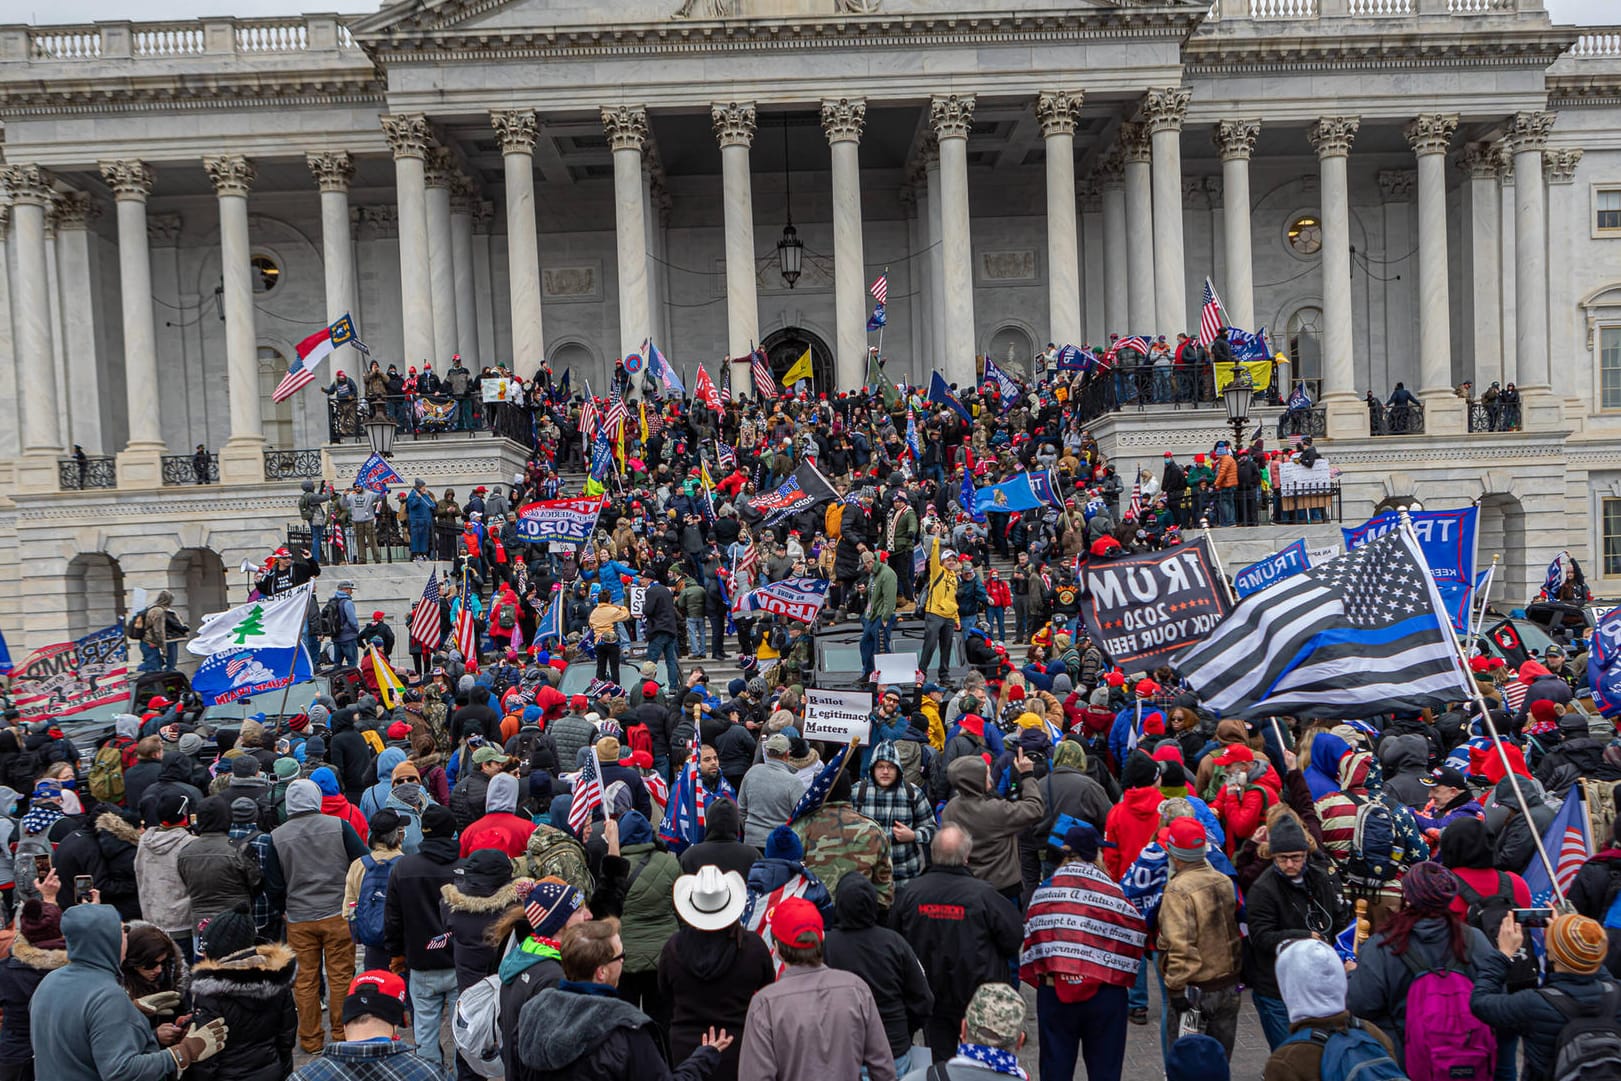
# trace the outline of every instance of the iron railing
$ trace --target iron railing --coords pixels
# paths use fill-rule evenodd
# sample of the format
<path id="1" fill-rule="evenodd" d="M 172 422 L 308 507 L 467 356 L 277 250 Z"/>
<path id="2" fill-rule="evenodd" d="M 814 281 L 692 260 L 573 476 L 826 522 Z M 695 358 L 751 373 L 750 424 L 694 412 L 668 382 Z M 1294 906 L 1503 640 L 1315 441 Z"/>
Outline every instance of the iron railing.
<path id="1" fill-rule="evenodd" d="M 1288 410 L 1278 418 L 1277 437 L 1280 441 L 1296 437 L 1324 438 L 1327 434 L 1326 409 L 1318 407 L 1304 409 Z"/>
<path id="2" fill-rule="evenodd" d="M 161 463 L 162 485 L 173 486 L 219 483 L 218 459 L 215 453 L 206 453 L 200 457 L 195 454 L 162 456 Z M 201 465 L 201 476 L 198 469 Z"/>
<path id="3" fill-rule="evenodd" d="M 1120 366 L 1097 371 L 1088 376 L 1077 394 L 1077 408 L 1082 422 L 1089 422 L 1109 413 L 1127 410 L 1212 408 L 1222 403 L 1216 389 L 1214 367 L 1207 362 L 1191 365 L 1158 366 L 1147 364 Z M 1256 391 L 1257 398 L 1270 404 L 1281 404 L 1274 365 L 1269 389 Z"/>
<path id="4" fill-rule="evenodd" d="M 316 449 L 298 449 L 294 450 L 268 450 L 264 452 L 264 476 L 267 481 L 321 477 L 322 470 L 321 450 Z"/>
<path id="5" fill-rule="evenodd" d="M 528 405 L 511 402 L 483 402 L 470 394 L 460 396 L 440 395 L 397 395 L 384 398 L 327 399 L 328 441 L 334 443 L 363 443 L 367 441 L 366 422 L 373 415 L 386 415 L 395 421 L 395 439 L 423 440 L 455 435 L 495 434 L 529 447 L 533 447 L 533 411 Z"/>
<path id="6" fill-rule="evenodd" d="M 1242 485 L 1230 490 L 1232 497 L 1230 501 L 1224 498 L 1225 493 L 1214 489 L 1201 492 L 1193 489 L 1184 491 L 1179 502 L 1171 507 L 1173 516 L 1184 529 L 1200 528 L 1206 521 L 1211 528 L 1244 527 L 1301 522 L 1337 522 L 1342 520 L 1341 488 L 1338 483 L 1326 482 L 1322 484 L 1292 486 L 1286 493 L 1277 489 Z"/>
<path id="7" fill-rule="evenodd" d="M 1375 436 L 1423 434 L 1425 430 L 1424 411 L 1420 403 L 1405 403 L 1393 405 L 1382 405 L 1375 400 L 1370 400 L 1368 404 L 1370 416 L 1370 434 Z"/>
<path id="8" fill-rule="evenodd" d="M 1469 404 L 1468 432 L 1502 432 L 1519 430 L 1521 421 L 1520 407 L 1518 401 L 1505 404 L 1498 400 L 1488 402 L 1483 400 L 1471 400 Z"/>
<path id="9" fill-rule="evenodd" d="M 394 516 L 380 513 L 376 520 L 378 549 L 384 563 L 409 562 L 412 558 L 409 548 L 409 535 L 405 523 Z M 335 536 L 338 526 L 324 526 L 321 551 L 316 554 L 321 564 L 358 563 L 362 554 L 357 548 L 356 533 L 352 525 L 343 527 L 341 546 Z M 460 532 L 456 527 L 435 523 L 432 554 L 435 559 L 449 562 L 458 550 Z M 314 550 L 311 543 L 311 527 L 305 523 L 289 523 L 286 530 L 287 546 L 291 551 Z M 363 554 L 370 560 L 369 549 Z"/>
<path id="10" fill-rule="evenodd" d="M 87 456 L 81 459 L 73 457 L 59 459 L 59 490 L 111 489 L 117 486 L 115 458 L 111 456 Z"/>

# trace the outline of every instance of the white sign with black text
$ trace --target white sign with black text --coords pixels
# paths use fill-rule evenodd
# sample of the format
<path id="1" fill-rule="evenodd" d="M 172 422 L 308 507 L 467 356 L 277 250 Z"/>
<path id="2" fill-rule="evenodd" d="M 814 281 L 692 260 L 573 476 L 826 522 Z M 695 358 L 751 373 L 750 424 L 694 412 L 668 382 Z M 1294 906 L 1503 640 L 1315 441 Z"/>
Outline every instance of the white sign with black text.
<path id="1" fill-rule="evenodd" d="M 872 707 L 872 695 L 868 692 L 839 692 L 808 689 L 804 692 L 805 702 L 805 715 L 802 735 L 807 739 L 841 743 L 846 743 L 855 737 L 865 744 L 870 738 L 870 715 Z"/>

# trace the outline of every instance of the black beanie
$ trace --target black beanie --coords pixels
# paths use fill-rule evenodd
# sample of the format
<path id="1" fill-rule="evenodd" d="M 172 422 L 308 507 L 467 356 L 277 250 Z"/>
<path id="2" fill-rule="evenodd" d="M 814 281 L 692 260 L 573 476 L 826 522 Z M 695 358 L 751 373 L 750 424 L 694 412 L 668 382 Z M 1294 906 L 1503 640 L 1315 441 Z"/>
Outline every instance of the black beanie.
<path id="1" fill-rule="evenodd" d="M 1309 845 L 1304 830 L 1294 818 L 1284 814 L 1276 824 L 1268 830 L 1268 843 L 1270 851 L 1273 855 L 1293 853 L 1309 852 Z"/>
<path id="2" fill-rule="evenodd" d="M 210 960 L 218 960 L 254 946 L 256 934 L 256 927 L 245 906 L 240 906 L 220 913 L 209 920 L 202 933 L 203 952 Z"/>
<path id="3" fill-rule="evenodd" d="M 1157 763 L 1144 751 L 1138 749 L 1131 752 L 1122 768 L 1120 780 L 1123 788 L 1128 789 L 1158 786 L 1159 780 Z"/>

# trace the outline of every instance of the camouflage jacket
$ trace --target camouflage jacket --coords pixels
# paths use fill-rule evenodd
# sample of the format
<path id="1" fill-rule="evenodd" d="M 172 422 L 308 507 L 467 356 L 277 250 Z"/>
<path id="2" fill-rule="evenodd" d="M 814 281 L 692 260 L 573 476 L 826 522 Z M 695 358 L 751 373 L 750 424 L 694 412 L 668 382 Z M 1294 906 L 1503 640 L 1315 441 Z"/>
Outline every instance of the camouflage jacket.
<path id="1" fill-rule="evenodd" d="M 812 814 L 792 825 L 804 848 L 803 865 L 823 882 L 835 897 L 839 878 L 852 871 L 859 872 L 869 879 L 878 891 L 880 905 L 887 909 L 893 901 L 893 875 L 889 839 L 883 827 L 856 811 L 849 802 L 828 802 Z"/>
<path id="2" fill-rule="evenodd" d="M 553 876 L 577 888 L 589 899 L 594 889 L 594 881 L 588 867 L 585 849 L 575 838 L 563 831 L 545 824 L 538 823 L 527 844 L 525 853 L 513 859 L 513 877 L 525 877 L 538 880 Z"/>

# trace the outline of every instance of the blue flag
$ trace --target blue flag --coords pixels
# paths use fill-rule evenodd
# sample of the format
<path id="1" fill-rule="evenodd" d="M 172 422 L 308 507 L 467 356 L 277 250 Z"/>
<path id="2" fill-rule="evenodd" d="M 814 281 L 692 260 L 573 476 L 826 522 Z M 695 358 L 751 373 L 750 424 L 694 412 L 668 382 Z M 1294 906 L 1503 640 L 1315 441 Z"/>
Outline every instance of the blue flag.
<path id="1" fill-rule="evenodd" d="M 959 500 L 965 511 L 969 513 L 975 522 L 983 523 L 987 520 L 977 506 L 978 498 L 978 492 L 973 482 L 971 473 L 965 468 L 963 474 L 962 485 Z"/>
<path id="2" fill-rule="evenodd" d="M 553 402 L 562 402 L 568 399 L 570 392 L 570 386 L 571 368 L 566 368 L 561 378 L 554 383 L 549 396 Z"/>
<path id="3" fill-rule="evenodd" d="M 559 641 L 563 638 L 562 619 L 561 584 L 554 583 L 552 587 L 552 595 L 545 611 L 536 625 L 534 643 L 545 649 L 547 640 Z"/>
<path id="4" fill-rule="evenodd" d="M 1287 408 L 1292 411 L 1297 410 L 1305 410 L 1311 408 L 1313 402 L 1303 382 L 1296 384 L 1287 401 Z"/>
<path id="5" fill-rule="evenodd" d="M 311 660 L 302 645 L 283 648 L 229 650 L 206 657 L 192 679 L 192 688 L 207 706 L 227 704 L 244 698 L 279 690 L 312 679 Z"/>
<path id="6" fill-rule="evenodd" d="M 1589 684 L 1596 704 L 1605 717 L 1614 717 L 1621 713 L 1621 607 L 1610 610 L 1599 619 L 1592 633 L 1588 665 Z"/>
<path id="7" fill-rule="evenodd" d="M 1354 917 L 1346 927 L 1336 935 L 1333 944 L 1334 948 L 1342 961 L 1352 962 L 1356 960 L 1355 942 L 1356 926 L 1356 921 Z"/>
<path id="8" fill-rule="evenodd" d="M 384 458 L 373 452 L 360 468 L 354 482 L 373 492 L 385 492 L 389 485 L 401 485 L 405 483 L 403 479 Z"/>
<path id="9" fill-rule="evenodd" d="M 1475 577 L 1475 560 L 1478 519 L 1478 506 L 1465 509 L 1411 512 L 1410 517 L 1426 562 L 1430 569 L 1445 609 L 1451 618 L 1455 630 L 1466 632 L 1470 597 Z M 1399 515 L 1387 510 L 1355 528 L 1341 530 L 1347 550 L 1351 551 L 1399 528 Z"/>
<path id="10" fill-rule="evenodd" d="M 908 408 L 908 418 L 906 436 L 906 444 L 912 456 L 914 461 L 920 461 L 921 455 L 921 449 L 919 435 L 916 424 L 915 414 Z"/>
<path id="11" fill-rule="evenodd" d="M 645 343 L 645 348 L 648 372 L 661 382 L 668 392 L 675 395 L 685 395 L 685 388 L 667 359 L 650 339 Z"/>
<path id="12" fill-rule="evenodd" d="M 0 634 L 0 675 L 10 675 L 14 669 L 14 666 L 9 649 L 2 634 Z"/>
<path id="13" fill-rule="evenodd" d="M 998 389 L 999 394 L 1004 401 L 1011 401 L 1019 396 L 1019 389 L 1012 378 L 1007 375 L 992 359 L 986 357 L 984 363 L 984 382 L 989 383 L 995 383 Z"/>
<path id="14" fill-rule="evenodd" d="M 870 332 L 875 331 L 888 325 L 884 303 L 876 303 L 865 328 Z"/>
<path id="15" fill-rule="evenodd" d="M 791 825 L 820 809 L 825 802 L 835 781 L 843 769 L 852 747 L 846 742 L 823 767 L 807 788 L 804 794 L 794 808 L 787 824 Z"/>
<path id="16" fill-rule="evenodd" d="M 949 386 L 939 371 L 932 371 L 928 400 L 933 403 L 948 406 L 960 416 L 966 423 L 971 423 L 972 419 L 967 409 L 954 394 L 950 392 Z"/>
<path id="17" fill-rule="evenodd" d="M 1243 568 L 1233 575 L 1233 586 L 1240 599 L 1259 591 L 1276 582 L 1310 568 L 1305 543 L 1302 538 L 1275 554 Z"/>
<path id="18" fill-rule="evenodd" d="M 1233 357 L 1236 362 L 1262 361 L 1271 359 L 1264 327 L 1252 333 L 1240 329 L 1228 327 L 1228 335 Z"/>
<path id="19" fill-rule="evenodd" d="M 1563 583 L 1564 577 L 1562 559 L 1565 553 L 1561 553 L 1555 556 L 1548 566 L 1541 592 L 1544 599 L 1554 599 Z"/>
<path id="20" fill-rule="evenodd" d="M 1059 370 L 1070 371 L 1089 371 L 1093 364 L 1093 356 L 1090 351 L 1085 351 L 1067 343 L 1057 351 L 1056 358 L 1056 366 Z"/>
<path id="21" fill-rule="evenodd" d="M 590 478 L 600 484 L 606 479 L 613 461 L 612 446 L 606 426 L 599 428 L 593 440 L 590 451 Z"/>
<path id="22" fill-rule="evenodd" d="M 1010 513 L 1036 509 L 1043 505 L 1043 500 L 1029 474 L 1021 473 L 1010 480 L 978 490 L 974 497 L 974 510 L 980 514 L 990 511 Z"/>

